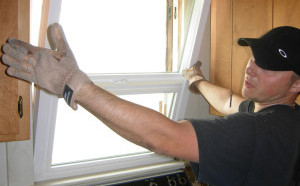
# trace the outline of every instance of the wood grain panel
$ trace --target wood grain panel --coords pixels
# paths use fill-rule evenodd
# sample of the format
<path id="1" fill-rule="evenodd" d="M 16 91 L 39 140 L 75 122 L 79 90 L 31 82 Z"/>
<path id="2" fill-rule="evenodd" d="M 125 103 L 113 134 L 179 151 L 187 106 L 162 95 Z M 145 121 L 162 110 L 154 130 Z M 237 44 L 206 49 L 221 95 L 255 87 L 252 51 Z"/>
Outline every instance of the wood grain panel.
<path id="1" fill-rule="evenodd" d="M 8 126 L 15 131 L 0 135 L 0 142 L 7 141 L 25 140 L 30 138 L 30 87 L 29 83 L 10 77 L 5 74 L 6 66 L 0 63 L 0 82 L 0 104 L 1 108 L 0 121 L 0 127 L 5 128 L 2 126 Z M 6 42 L 9 37 L 14 37 L 20 39 L 24 41 L 29 42 L 29 25 L 30 0 L 0 0 L 0 12 L 1 16 L 0 21 L 1 28 L 0 35 L 1 46 Z M 24 117 L 20 118 L 18 112 L 18 106 L 19 96 L 22 96 L 23 100 L 23 116 Z M 16 131 L 13 127 L 17 128 L 17 133 Z"/>
<path id="2" fill-rule="evenodd" d="M 257 38 L 263 35 L 268 31 L 272 29 L 272 0 L 250 0 L 233 0 L 233 37 L 232 68 L 232 89 L 234 94 L 241 95 L 241 92 L 244 79 L 244 70 L 249 59 L 253 55 L 250 47 L 243 47 L 238 45 L 237 42 L 238 38 L 244 37 L 249 38 Z"/>
<path id="3" fill-rule="evenodd" d="M 274 14 L 273 21 L 274 27 L 285 26 L 291 26 L 295 27 L 300 28 L 300 1 L 298 0 L 274 0 Z M 300 96 L 298 96 L 297 103 L 300 104 Z"/>
<path id="4" fill-rule="evenodd" d="M 23 117 L 19 119 L 19 132 L 16 136 L 15 140 L 21 140 L 30 139 L 30 106 L 31 102 L 30 97 L 30 84 L 27 82 L 20 80 L 18 82 L 18 95 L 21 95 L 23 98 Z M 21 40 L 28 42 L 30 41 L 30 0 L 18 0 L 18 38 Z"/>
<path id="5" fill-rule="evenodd" d="M 15 134 L 19 132 L 18 117 L 17 107 L 18 99 L 18 83 L 17 79 L 12 78 L 6 75 L 5 72 L 7 67 L 1 63 L 0 66 L 0 125 L 0 134 Z M 18 5 L 18 0 L 0 0 L 0 23 L 1 27 L 0 32 L 0 39 L 1 47 L 5 43 L 9 37 L 17 37 L 18 31 L 18 22 L 16 21 L 18 18 L 18 9 L 16 8 Z"/>
<path id="6" fill-rule="evenodd" d="M 299 28 L 300 28 L 300 5 L 300 1 L 298 0 L 274 0 L 274 8 L 273 25 L 274 27 L 283 26 L 293 26 Z"/>
<path id="7" fill-rule="evenodd" d="M 215 84 L 219 85 L 226 88 L 230 88 L 230 68 L 231 54 L 232 24 L 232 20 L 231 16 L 232 10 L 232 5 L 231 7 L 232 1 L 230 0 L 212 0 L 211 3 L 211 54 L 210 77 L 210 81 Z M 220 115 L 222 114 L 217 111 L 210 105 L 210 114 Z"/>

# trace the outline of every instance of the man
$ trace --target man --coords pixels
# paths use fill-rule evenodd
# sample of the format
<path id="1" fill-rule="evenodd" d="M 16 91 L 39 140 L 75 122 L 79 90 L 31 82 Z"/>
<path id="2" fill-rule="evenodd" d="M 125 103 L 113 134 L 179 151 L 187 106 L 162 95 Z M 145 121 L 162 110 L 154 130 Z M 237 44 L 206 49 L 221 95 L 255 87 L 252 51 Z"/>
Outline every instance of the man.
<path id="1" fill-rule="evenodd" d="M 245 70 L 245 78 L 242 92 L 243 98 L 233 95 L 232 102 L 232 107 L 229 107 L 230 95 L 229 90 L 218 87 L 206 81 L 202 81 L 202 78 L 197 78 L 197 74 L 202 74 L 199 70 L 199 64 L 184 72 L 186 77 L 190 80 L 190 89 L 196 93 L 202 93 L 207 100 L 216 108 L 221 112 L 229 116 L 211 121 L 197 120 L 199 121 L 191 121 L 197 133 L 199 149 L 199 164 L 192 163 L 195 173 L 199 180 L 217 185 L 299 185 L 300 165 L 300 111 L 299 107 L 295 102 L 300 90 L 300 49 L 299 45 L 300 37 L 300 30 L 292 27 L 280 27 L 270 31 L 259 39 L 242 38 L 237 42 L 243 46 L 250 46 L 255 57 L 251 57 Z M 245 99 L 252 100 L 247 102 Z"/>
<path id="2" fill-rule="evenodd" d="M 228 90 L 213 85 L 204 79 L 198 64 L 184 72 L 185 77 L 189 80 L 191 90 L 202 94 L 220 111 L 227 114 L 236 113 L 227 117 L 210 120 L 173 121 L 159 113 L 147 108 L 125 101 L 94 85 L 90 80 L 78 67 L 75 59 L 68 45 L 61 27 L 57 23 L 49 27 L 56 51 L 38 48 L 14 39 L 9 39 L 8 43 L 3 46 L 4 55 L 2 57 L 3 62 L 10 66 L 7 70 L 8 74 L 37 84 L 41 87 L 59 96 L 63 96 L 67 103 L 75 110 L 79 104 L 105 123 L 109 127 L 123 137 L 154 152 L 176 157 L 192 161 L 193 167 L 198 181 L 216 185 L 292 185 L 297 181 L 296 176 L 299 152 L 300 131 L 299 120 L 299 106 L 295 104 L 295 100 L 300 91 L 299 68 L 299 60 L 290 60 L 289 50 L 281 47 L 280 54 L 284 54 L 287 64 L 264 66 L 273 62 L 272 60 L 263 62 L 257 53 L 255 47 L 264 37 L 259 40 L 247 39 L 240 40 L 240 45 L 251 45 L 255 58 L 251 58 L 246 69 L 245 82 L 243 90 L 244 99 L 234 95 L 232 107 L 228 108 L 224 106 L 228 98 Z M 283 28 L 279 35 L 290 30 L 288 37 L 295 37 L 300 38 L 300 32 L 297 28 Z M 291 56 L 299 56 L 298 52 L 293 52 Z M 255 102 L 244 101 L 247 97 Z M 238 113 L 239 107 L 242 112 Z M 295 39 L 291 42 L 295 43 Z"/>

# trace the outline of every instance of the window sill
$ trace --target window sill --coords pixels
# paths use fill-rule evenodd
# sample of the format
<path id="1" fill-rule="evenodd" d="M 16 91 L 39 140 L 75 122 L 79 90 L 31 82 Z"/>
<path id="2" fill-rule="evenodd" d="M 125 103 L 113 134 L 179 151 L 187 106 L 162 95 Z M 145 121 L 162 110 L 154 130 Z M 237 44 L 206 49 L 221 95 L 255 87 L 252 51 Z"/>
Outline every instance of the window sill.
<path id="1" fill-rule="evenodd" d="M 110 172 L 100 174 L 96 174 L 80 176 L 69 178 L 39 182 L 35 183 L 35 186 L 82 186 L 94 184 L 105 185 L 114 184 L 126 181 L 129 181 L 145 177 L 152 176 L 156 176 L 167 173 L 174 172 L 181 170 L 185 168 L 184 162 L 180 161 L 172 161 L 174 162 L 169 162 L 161 164 L 157 164 L 131 169 L 122 170 Z"/>

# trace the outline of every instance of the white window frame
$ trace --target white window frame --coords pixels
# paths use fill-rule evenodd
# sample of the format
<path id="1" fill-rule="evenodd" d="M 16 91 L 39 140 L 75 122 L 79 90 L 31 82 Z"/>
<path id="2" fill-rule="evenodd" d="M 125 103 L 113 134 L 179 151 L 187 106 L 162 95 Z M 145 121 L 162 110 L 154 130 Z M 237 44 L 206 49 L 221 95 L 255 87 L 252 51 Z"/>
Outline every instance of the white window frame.
<path id="1" fill-rule="evenodd" d="M 107 183 L 112 180 L 129 178 L 135 175 L 144 175 L 152 173 L 164 172 L 179 169 L 184 167 L 184 163 L 176 161 L 172 158 L 158 155 L 150 152 L 148 153 L 127 158 L 125 163 L 121 158 L 106 160 L 100 160 L 74 164 L 71 165 L 51 167 L 51 160 L 54 137 L 56 115 L 58 99 L 57 97 L 41 90 L 39 94 L 39 101 L 37 119 L 35 131 L 34 156 L 34 173 L 35 181 L 42 181 L 86 174 L 92 174 L 99 173 L 96 178 L 102 183 Z M 153 93 L 176 92 L 177 94 L 173 112 L 171 119 L 176 120 L 184 119 L 184 116 L 187 105 L 189 93 L 188 92 L 188 83 L 184 79 L 180 73 L 155 73 L 151 74 L 115 75 L 100 75 L 90 74 L 90 78 L 98 85 L 116 94 L 132 94 L 132 90 L 136 93 Z M 184 69 L 189 67 L 197 61 L 202 41 L 203 34 L 210 8 L 210 0 L 195 0 L 189 29 L 183 53 L 180 72 Z M 50 1 L 50 9 L 48 23 L 49 25 L 58 21 L 60 11 L 57 4 L 62 0 Z M 114 165 L 118 165 L 128 170 L 118 171 L 111 168 L 112 161 Z M 95 177 L 91 180 L 95 181 Z M 71 183 L 78 182 L 78 180 Z M 113 173 L 110 171 L 116 171 Z"/>

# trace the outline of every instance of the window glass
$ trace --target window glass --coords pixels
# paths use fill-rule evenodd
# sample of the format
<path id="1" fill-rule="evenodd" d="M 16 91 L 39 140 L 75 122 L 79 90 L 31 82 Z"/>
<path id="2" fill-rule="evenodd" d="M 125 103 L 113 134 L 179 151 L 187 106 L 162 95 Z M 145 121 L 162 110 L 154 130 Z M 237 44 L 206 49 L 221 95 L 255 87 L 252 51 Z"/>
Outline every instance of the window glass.
<path id="1" fill-rule="evenodd" d="M 143 148 L 125 140 L 113 132 L 95 117 L 81 107 L 75 112 L 66 105 L 62 99 L 59 99 L 54 139 L 52 159 L 52 165 L 65 164 L 65 163 L 78 162 L 99 159 L 104 159 L 122 156 L 145 153 L 149 153 L 149 151 Z M 172 108 L 171 104 L 175 95 L 174 93 L 156 93 L 154 94 L 145 94 L 125 95 L 119 96 L 122 98 L 127 100 L 147 107 L 167 115 L 171 112 Z"/>
<path id="2" fill-rule="evenodd" d="M 119 73 L 142 72 L 161 72 L 165 71 L 166 44 L 166 1 L 159 0 L 86 0 L 63 0 L 61 8 L 60 22 L 63 26 L 67 38 L 81 69 L 88 73 Z"/>
<path id="3" fill-rule="evenodd" d="M 82 70 L 87 73 L 142 73 L 165 72 L 178 72 L 180 65 L 180 59 L 188 29 L 193 0 L 178 1 L 156 0 L 84 0 L 62 0 L 60 16 L 59 22 L 63 25 L 66 36 L 79 65 Z"/>

